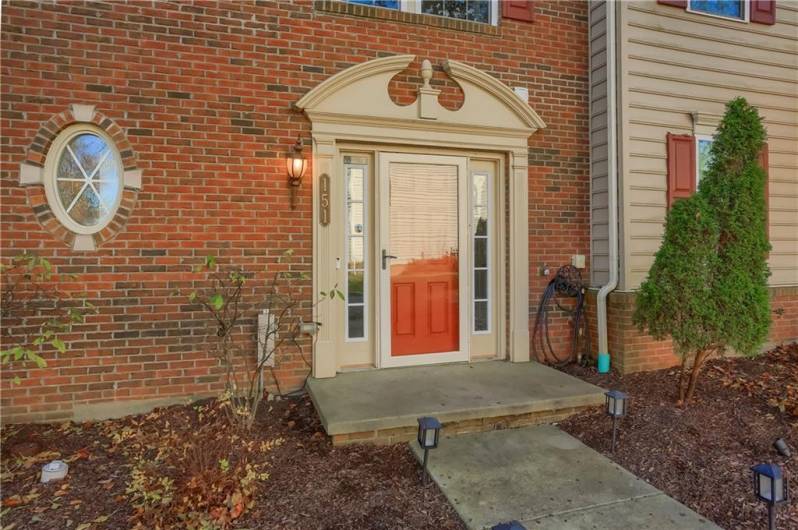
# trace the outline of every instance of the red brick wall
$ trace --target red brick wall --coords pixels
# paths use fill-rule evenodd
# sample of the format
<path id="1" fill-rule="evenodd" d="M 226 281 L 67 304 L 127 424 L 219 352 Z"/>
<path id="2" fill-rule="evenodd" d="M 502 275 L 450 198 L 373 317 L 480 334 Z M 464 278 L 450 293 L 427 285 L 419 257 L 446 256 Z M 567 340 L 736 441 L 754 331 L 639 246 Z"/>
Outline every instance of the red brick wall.
<path id="1" fill-rule="evenodd" d="M 631 292 L 612 292 L 608 298 L 607 316 L 608 322 L 608 343 L 612 366 L 621 373 L 625 373 L 666 368 L 679 364 L 679 359 L 673 352 L 671 340 L 657 341 L 648 335 L 640 333 L 632 323 L 635 293 Z M 767 342 L 762 348 L 767 349 L 777 344 L 798 340 L 798 287 L 772 287 L 770 291 L 771 307 L 773 317 L 771 329 Z M 597 343 L 595 303 L 597 290 L 590 290 L 588 300 L 588 317 L 590 322 L 594 354 L 598 352 Z"/>
<path id="2" fill-rule="evenodd" d="M 534 24 L 503 20 L 496 35 L 321 12 L 309 2 L 208 2 L 4 3 L 2 15 L 2 157 L 0 161 L 2 253 L 5 258 L 26 248 L 52 259 L 59 273 L 74 273 L 100 311 L 68 338 L 68 354 L 47 353 L 48 368 L 3 372 L 3 421 L 56 420 L 71 417 L 75 404 L 216 393 L 219 388 L 217 363 L 207 354 L 207 326 L 201 314 L 171 294 L 176 287 L 190 288 L 199 279 L 189 271 L 209 253 L 254 271 L 271 270 L 274 259 L 289 247 L 295 250 L 300 270 L 311 271 L 311 190 L 306 184 L 300 191 L 298 209 L 291 211 L 283 157 L 298 135 L 309 138 L 310 123 L 290 106 L 314 86 L 348 66 L 385 55 L 411 53 L 438 63 L 448 57 L 487 71 L 509 85 L 529 87 L 531 105 L 548 125 L 530 138 L 530 199 L 531 297 L 533 308 L 547 279 L 533 275 L 537 263 L 565 264 L 573 253 L 588 254 L 587 77 L 586 2 L 537 2 Z M 42 123 L 68 109 L 71 103 L 91 104 L 119 125 L 127 136 L 143 175 L 142 189 L 124 228 L 95 252 L 75 253 L 38 224 L 23 188 L 19 187 L 19 166 Z M 277 359 L 277 374 L 284 390 L 301 386 L 308 368 L 296 352 L 285 352 Z M 394 98 L 401 101 L 419 80 L 414 73 L 396 81 L 392 87 Z M 436 71 L 436 82 L 446 87 L 445 104 L 457 107 L 459 92 Z M 24 378 L 19 387 L 9 384 L 15 374 Z"/>
<path id="3" fill-rule="evenodd" d="M 769 338 L 770 343 L 775 344 L 793 341 L 798 341 L 798 286 L 791 287 L 779 287 L 771 288 L 770 294 L 771 308 L 773 318 L 771 330 Z"/>

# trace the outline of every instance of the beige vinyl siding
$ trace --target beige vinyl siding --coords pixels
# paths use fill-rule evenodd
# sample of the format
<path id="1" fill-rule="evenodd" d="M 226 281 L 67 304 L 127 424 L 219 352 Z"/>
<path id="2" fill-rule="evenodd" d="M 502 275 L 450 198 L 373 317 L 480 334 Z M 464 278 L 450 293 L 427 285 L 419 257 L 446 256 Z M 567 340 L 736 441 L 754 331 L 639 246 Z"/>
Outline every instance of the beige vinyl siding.
<path id="1" fill-rule="evenodd" d="M 591 195 L 591 286 L 599 286 L 605 284 L 608 280 L 609 269 L 608 214 L 608 174 L 607 95 L 606 2 L 592 2 L 589 14 L 590 42 L 590 153 Z"/>
<path id="2" fill-rule="evenodd" d="M 636 289 L 646 276 L 660 242 L 666 210 L 667 176 L 666 133 L 694 134 L 692 113 L 722 115 L 725 103 L 734 97 L 743 96 L 759 109 L 768 131 L 769 161 L 770 238 L 773 249 L 768 260 L 772 271 L 771 285 L 798 285 L 798 3 L 778 2 L 775 26 L 729 21 L 687 12 L 681 9 L 646 1 L 621 3 L 620 40 L 622 150 L 623 250 L 621 289 Z"/>

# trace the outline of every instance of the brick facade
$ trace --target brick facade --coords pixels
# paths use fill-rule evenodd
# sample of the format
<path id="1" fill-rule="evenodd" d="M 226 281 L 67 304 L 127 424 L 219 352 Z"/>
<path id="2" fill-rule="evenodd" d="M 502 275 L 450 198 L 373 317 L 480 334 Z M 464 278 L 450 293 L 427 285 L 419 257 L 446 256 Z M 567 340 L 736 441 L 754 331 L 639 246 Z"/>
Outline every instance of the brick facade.
<path id="1" fill-rule="evenodd" d="M 73 417 L 77 407 L 106 402 L 215 394 L 219 389 L 219 371 L 207 348 L 208 325 L 200 311 L 172 294 L 175 289 L 199 285 L 200 277 L 190 271 L 209 254 L 246 268 L 262 280 L 285 249 L 294 248 L 298 270 L 311 271 L 311 190 L 307 184 L 300 189 L 297 210 L 291 210 L 283 156 L 299 135 L 309 139 L 310 122 L 290 106 L 311 88 L 350 65 L 387 55 L 407 53 L 439 63 L 449 57 L 489 73 L 508 85 L 528 87 L 531 105 L 548 125 L 529 139 L 530 299 L 534 307 L 548 279 L 535 275 L 537 266 L 546 262 L 554 271 L 574 254 L 588 254 L 589 204 L 587 125 L 587 2 L 536 2 L 534 23 L 503 20 L 499 26 L 481 31 L 468 24 L 442 23 L 428 18 L 388 20 L 374 17 L 374 10 L 329 12 L 321 2 L 216 2 L 147 3 L 9 2 L 2 7 L 2 157 L 0 161 L 2 254 L 5 258 L 26 249 L 52 259 L 58 273 L 77 274 L 76 287 L 86 291 L 100 312 L 68 337 L 68 353 L 47 352 L 48 368 L 2 372 L 2 421 L 54 421 Z M 33 210 L 40 202 L 19 184 L 19 171 L 43 126 L 69 109 L 72 104 L 92 105 L 123 131 L 142 176 L 141 188 L 120 224 L 90 252 L 74 252 Z M 300 352 L 286 350 L 277 358 L 276 374 L 283 390 L 300 387 L 309 369 Z M 420 84 L 415 63 L 390 86 L 394 101 L 406 101 Z M 443 103 L 455 107 L 463 94 L 437 69 L 432 83 L 443 90 Z M 15 374 L 23 378 L 20 386 L 10 383 Z M 254 323 L 249 321 L 247 334 L 254 337 Z"/>
<path id="2" fill-rule="evenodd" d="M 607 308 L 608 332 L 608 343 L 612 367 L 622 373 L 628 373 L 672 367 L 679 364 L 679 359 L 673 352 L 671 341 L 656 341 L 651 337 L 638 331 L 632 323 L 632 315 L 634 311 L 635 293 L 617 291 L 609 294 Z M 769 348 L 780 343 L 798 341 L 798 287 L 770 287 L 771 308 L 773 319 L 767 343 L 762 347 Z M 597 291 L 592 289 L 588 293 L 588 315 L 594 352 L 598 351 L 597 343 L 595 303 Z"/>

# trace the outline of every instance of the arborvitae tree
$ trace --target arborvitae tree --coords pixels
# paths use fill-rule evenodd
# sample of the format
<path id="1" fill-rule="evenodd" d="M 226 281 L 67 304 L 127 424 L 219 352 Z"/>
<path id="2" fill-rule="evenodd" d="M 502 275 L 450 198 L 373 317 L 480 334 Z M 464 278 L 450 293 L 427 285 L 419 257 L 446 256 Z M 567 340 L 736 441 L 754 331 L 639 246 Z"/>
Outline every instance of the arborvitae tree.
<path id="1" fill-rule="evenodd" d="M 672 338 L 675 350 L 682 358 L 679 386 L 679 403 L 686 404 L 693 395 L 697 379 L 705 360 L 715 354 L 720 355 L 731 349 L 746 355 L 755 356 L 767 336 L 771 320 L 767 284 L 769 274 L 766 259 L 770 247 L 766 232 L 765 173 L 758 161 L 765 137 L 765 131 L 757 111 L 741 97 L 727 103 L 726 111 L 710 149 L 710 162 L 696 194 L 673 205 L 667 216 L 664 238 L 648 276 L 638 292 L 634 320 L 640 331 L 646 331 L 657 339 Z"/>

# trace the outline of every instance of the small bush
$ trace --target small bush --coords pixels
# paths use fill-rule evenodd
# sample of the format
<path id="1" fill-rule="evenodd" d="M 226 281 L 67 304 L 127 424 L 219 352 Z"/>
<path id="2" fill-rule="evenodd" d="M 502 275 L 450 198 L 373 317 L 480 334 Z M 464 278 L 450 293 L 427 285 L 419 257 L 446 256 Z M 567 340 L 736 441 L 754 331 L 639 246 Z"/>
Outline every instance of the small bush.
<path id="1" fill-rule="evenodd" d="M 94 306 L 85 299 L 74 298 L 59 288 L 58 278 L 53 272 L 53 267 L 50 261 L 34 254 L 26 252 L 13 257 L 6 263 L 0 264 L 1 285 L 0 298 L 0 363 L 5 370 L 30 362 L 43 369 L 47 364 L 42 354 L 47 349 L 65 354 L 67 346 L 62 338 L 74 325 L 83 323 L 87 315 L 95 312 Z M 19 377 L 15 375 L 14 382 L 19 383 Z"/>
<path id="2" fill-rule="evenodd" d="M 293 251 L 288 249 L 274 263 L 276 271 L 262 284 L 254 280 L 255 275 L 239 267 L 224 268 L 219 266 L 215 256 L 207 256 L 203 265 L 194 267 L 194 272 L 205 276 L 200 289 L 189 292 L 188 301 L 202 309 L 213 331 L 210 343 L 213 352 L 224 372 L 224 390 L 219 399 L 230 425 L 244 431 L 251 429 L 266 391 L 262 375 L 265 368 L 272 363 L 278 352 L 292 347 L 304 358 L 304 349 L 300 339 L 303 314 L 312 314 L 318 304 L 331 299 L 344 299 L 343 293 L 335 286 L 328 291 L 320 292 L 319 297 L 311 307 L 303 307 L 304 294 L 302 286 L 308 279 L 305 273 L 292 270 Z M 254 349 L 241 344 L 245 321 L 257 319 L 258 310 L 264 311 L 268 316 L 266 323 L 258 332 L 258 346 L 261 352 L 260 357 Z M 262 302 L 254 304 L 247 301 L 253 298 L 260 298 Z M 275 377 L 274 382 L 280 389 Z"/>
<path id="3" fill-rule="evenodd" d="M 171 416 L 169 421 L 162 421 L 160 411 L 155 411 L 134 425 L 128 426 L 120 431 L 118 423 L 108 422 L 107 436 L 114 450 L 126 455 L 133 463 L 126 491 L 135 510 L 132 523 L 134 529 L 160 530 L 178 528 L 189 530 L 214 530 L 227 528 L 251 507 L 258 482 L 269 479 L 263 456 L 283 441 L 257 442 L 244 438 L 227 428 L 222 403 L 213 401 L 195 408 L 196 416 L 192 418 Z M 186 438 L 187 425 L 202 425 Z"/>

